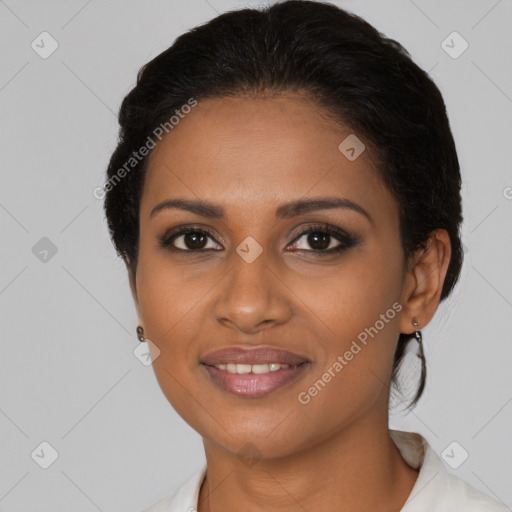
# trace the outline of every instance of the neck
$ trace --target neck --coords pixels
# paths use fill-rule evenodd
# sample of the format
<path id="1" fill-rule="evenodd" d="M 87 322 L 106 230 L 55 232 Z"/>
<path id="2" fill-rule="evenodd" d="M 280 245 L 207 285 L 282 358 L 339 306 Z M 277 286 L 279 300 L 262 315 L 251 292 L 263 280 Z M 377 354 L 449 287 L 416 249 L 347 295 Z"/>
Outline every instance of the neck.
<path id="1" fill-rule="evenodd" d="M 397 511 L 403 507 L 418 476 L 418 471 L 411 468 L 404 461 L 389 434 L 387 421 L 376 427 L 374 422 L 364 418 L 321 442 L 286 457 L 258 459 L 253 465 L 243 464 L 240 459 L 204 440 L 207 463 L 207 474 L 200 491 L 198 512 L 209 512 L 221 510 L 227 512 L 243 510 L 250 512 L 254 511 L 283 512 L 302 510 L 333 510 L 359 512 L 370 510 Z"/>

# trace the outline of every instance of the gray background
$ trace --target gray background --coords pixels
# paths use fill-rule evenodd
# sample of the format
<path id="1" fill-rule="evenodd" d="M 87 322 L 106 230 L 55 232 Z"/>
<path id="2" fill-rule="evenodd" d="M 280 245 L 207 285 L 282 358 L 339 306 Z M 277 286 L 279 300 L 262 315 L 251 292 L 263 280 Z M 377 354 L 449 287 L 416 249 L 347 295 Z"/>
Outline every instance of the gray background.
<path id="1" fill-rule="evenodd" d="M 115 255 L 108 236 L 100 202 L 92 194 L 103 181 L 103 174 L 117 138 L 116 113 L 123 97 L 133 87 L 138 67 L 169 46 L 180 33 L 229 9 L 260 3 L 230 0 L 116 1 L 26 1 L 0 0 L 2 63 L 0 69 L 1 167 L 0 210 L 1 236 L 0 294 L 1 355 L 0 360 L 0 511 L 17 512 L 139 511 L 183 482 L 204 461 L 201 439 L 175 413 L 159 389 L 151 367 L 145 366 L 134 356 L 136 317 L 123 264 Z M 418 64 L 431 74 L 444 95 L 458 149 L 463 175 L 465 266 L 454 296 L 440 307 L 433 322 L 423 330 L 429 373 L 426 394 L 412 414 L 394 413 L 390 426 L 422 433 L 439 454 L 455 440 L 470 454 L 466 461 L 452 472 L 512 507 L 511 464 L 512 383 L 510 375 L 512 324 L 512 175 L 509 156 L 512 137 L 512 4 L 510 0 L 394 1 L 337 1 L 407 47 Z M 455 30 L 470 44 L 459 58 L 450 57 L 440 44 Z M 46 440 L 59 454 L 49 469 L 42 469 L 30 455 Z M 46 30 L 60 46 L 45 60 L 30 45 Z M 48 245 L 47 237 L 58 251 L 42 253 Z"/>

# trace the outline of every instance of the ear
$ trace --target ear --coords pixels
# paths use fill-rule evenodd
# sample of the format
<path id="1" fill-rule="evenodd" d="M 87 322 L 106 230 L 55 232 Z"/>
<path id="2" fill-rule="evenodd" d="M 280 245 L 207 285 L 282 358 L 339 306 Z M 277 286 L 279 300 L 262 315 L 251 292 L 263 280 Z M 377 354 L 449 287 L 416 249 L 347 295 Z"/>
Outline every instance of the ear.
<path id="1" fill-rule="evenodd" d="M 411 259 L 409 269 L 406 276 L 402 294 L 403 313 L 401 318 L 400 331 L 409 334 L 414 332 L 413 320 L 417 322 L 420 329 L 430 322 L 438 307 L 443 285 L 451 257 L 451 245 L 449 236 L 447 231 L 443 229 L 437 229 L 431 233 L 425 249 L 420 249 Z"/>

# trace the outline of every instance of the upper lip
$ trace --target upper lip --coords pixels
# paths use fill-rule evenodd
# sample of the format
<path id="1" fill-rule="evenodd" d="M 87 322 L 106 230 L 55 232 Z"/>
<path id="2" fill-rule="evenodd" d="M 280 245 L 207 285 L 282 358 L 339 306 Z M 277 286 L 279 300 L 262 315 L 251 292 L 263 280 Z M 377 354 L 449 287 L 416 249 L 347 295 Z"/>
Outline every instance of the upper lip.
<path id="1" fill-rule="evenodd" d="M 248 364 L 256 364 L 275 363 L 293 365 L 297 365 L 305 362 L 309 362 L 307 358 L 299 354 L 269 346 L 249 347 L 231 346 L 216 351 L 210 352 L 201 359 L 202 363 L 212 366 L 229 363 Z"/>

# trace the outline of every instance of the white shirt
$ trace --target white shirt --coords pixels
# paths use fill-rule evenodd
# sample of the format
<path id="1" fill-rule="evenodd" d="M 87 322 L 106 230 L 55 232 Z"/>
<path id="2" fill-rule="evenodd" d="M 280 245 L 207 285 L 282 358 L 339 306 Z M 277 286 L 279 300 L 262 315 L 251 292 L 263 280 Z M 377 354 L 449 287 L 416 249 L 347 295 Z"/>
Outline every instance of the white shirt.
<path id="1" fill-rule="evenodd" d="M 391 437 L 407 464 L 415 469 L 419 469 L 418 478 L 406 502 L 400 512 L 510 512 L 506 506 L 473 487 L 468 483 L 453 474 L 448 472 L 443 462 L 422 436 L 416 433 L 394 430 L 390 430 Z M 197 512 L 198 497 L 200 488 L 206 471 L 206 464 L 189 478 L 189 480 L 173 493 L 155 503 L 142 512 Z"/>

